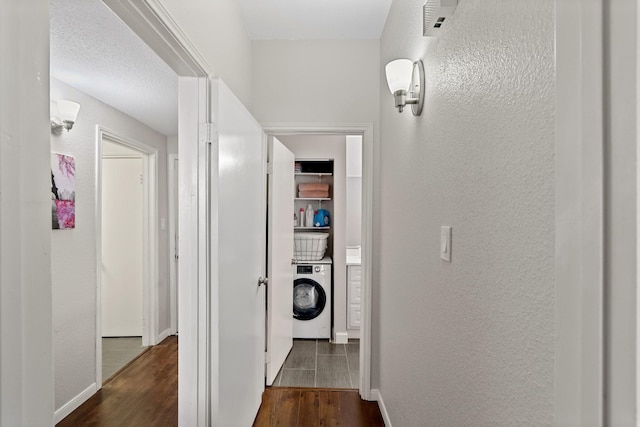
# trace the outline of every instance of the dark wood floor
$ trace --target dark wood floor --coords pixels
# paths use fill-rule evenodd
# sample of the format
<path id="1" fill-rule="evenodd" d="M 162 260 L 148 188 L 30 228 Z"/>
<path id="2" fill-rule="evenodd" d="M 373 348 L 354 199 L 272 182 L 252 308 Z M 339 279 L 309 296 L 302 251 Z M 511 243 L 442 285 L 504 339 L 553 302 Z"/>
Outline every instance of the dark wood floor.
<path id="1" fill-rule="evenodd" d="M 161 343 L 151 348 L 104 385 L 102 389 L 59 423 L 58 427 L 94 426 L 98 427 L 153 426 L 178 426 L 177 381 L 178 376 L 177 357 L 178 351 L 177 337 L 173 336 L 167 338 Z"/>
<path id="2" fill-rule="evenodd" d="M 253 427 L 269 427 L 273 426 L 300 427 L 338 426 L 347 427 L 384 427 L 384 422 L 376 402 L 368 402 L 361 400 L 357 390 L 339 390 L 300 388 L 285 388 L 273 387 L 266 390 L 263 395 L 262 404 L 255 420 Z"/>
<path id="3" fill-rule="evenodd" d="M 177 337 L 169 337 L 159 344 L 151 348 L 107 382 L 102 389 L 59 423 L 56 427 L 78 427 L 82 426 L 105 427 L 174 427 L 178 425 L 178 407 L 177 372 L 178 346 Z M 385 427 L 376 402 L 362 402 L 356 390 L 341 390 L 298 388 L 280 388 L 272 387 L 264 391 L 262 404 L 255 420 L 254 427 L 280 426 L 287 427 L 341 426 L 346 427 Z"/>

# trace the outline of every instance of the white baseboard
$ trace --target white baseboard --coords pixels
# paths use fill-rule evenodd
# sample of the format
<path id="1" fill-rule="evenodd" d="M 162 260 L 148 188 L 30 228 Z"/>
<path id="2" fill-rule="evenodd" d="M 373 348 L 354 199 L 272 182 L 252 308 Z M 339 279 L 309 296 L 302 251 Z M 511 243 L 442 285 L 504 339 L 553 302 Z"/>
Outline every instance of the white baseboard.
<path id="1" fill-rule="evenodd" d="M 159 343 L 171 335 L 171 331 L 170 328 L 167 328 L 167 329 L 160 333 L 158 337 L 157 338 L 157 343 Z"/>
<path id="2" fill-rule="evenodd" d="M 390 419 L 379 390 L 377 389 L 372 389 L 371 391 L 371 395 L 372 399 L 378 402 L 378 405 L 385 424 L 385 427 L 392 427 L 392 425 Z"/>
<path id="3" fill-rule="evenodd" d="M 335 335 L 334 344 L 347 344 L 348 342 L 348 333 L 346 332 L 336 332 Z"/>
<path id="4" fill-rule="evenodd" d="M 54 416 L 54 421 L 56 425 L 58 423 L 66 417 L 83 403 L 96 393 L 98 390 L 97 384 L 93 383 L 83 391 L 59 409 L 55 411 Z"/>

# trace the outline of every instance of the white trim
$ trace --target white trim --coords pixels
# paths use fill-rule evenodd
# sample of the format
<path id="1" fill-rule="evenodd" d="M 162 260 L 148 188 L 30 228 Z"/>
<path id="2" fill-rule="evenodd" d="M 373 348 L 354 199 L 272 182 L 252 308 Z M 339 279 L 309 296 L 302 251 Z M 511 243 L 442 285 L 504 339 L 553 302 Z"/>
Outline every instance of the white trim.
<path id="1" fill-rule="evenodd" d="M 178 219 L 178 210 L 179 204 L 174 191 L 178 183 L 178 175 L 175 167 L 175 163 L 178 159 L 178 154 L 168 154 L 167 160 L 168 182 L 168 218 L 169 264 L 169 288 L 170 296 L 169 301 L 170 323 L 170 334 L 178 334 L 178 300 L 177 267 L 176 262 L 178 254 L 178 247 L 176 239 L 178 230 L 176 230 L 176 223 Z"/>
<path id="2" fill-rule="evenodd" d="M 373 197 L 373 160 L 374 144 L 373 125 L 366 123 L 278 123 L 262 123 L 264 131 L 269 135 L 314 134 L 363 134 L 362 154 L 363 156 L 362 173 L 362 268 L 363 276 L 362 281 L 360 347 L 360 369 L 359 392 L 361 397 L 365 400 L 372 400 L 371 388 L 371 322 L 372 298 L 371 293 L 372 275 Z"/>
<path id="3" fill-rule="evenodd" d="M 98 387 L 96 383 L 93 383 L 79 394 L 72 399 L 60 408 L 54 412 L 54 424 L 57 424 L 70 414 L 76 409 L 80 406 L 98 391 Z"/>
<path id="4" fill-rule="evenodd" d="M 371 389 L 371 399 L 377 402 L 385 425 L 385 427 L 392 427 L 392 425 L 387 410 L 380 392 L 380 390 L 376 389 Z"/>
<path id="5" fill-rule="evenodd" d="M 556 323 L 555 362 L 555 425 L 603 426 L 604 406 L 604 322 L 604 269 L 603 265 L 604 243 L 603 236 L 604 216 L 603 73 L 603 6 L 601 0 L 589 2 L 556 2 L 556 114 L 555 217 L 556 233 L 555 274 Z"/>
<path id="6" fill-rule="evenodd" d="M 167 329 L 166 329 L 160 333 L 159 334 L 157 338 L 157 343 L 159 343 L 170 336 L 173 335 L 168 327 Z"/>
<path id="7" fill-rule="evenodd" d="M 101 320 L 102 308 L 101 304 L 102 238 L 102 141 L 106 138 L 138 151 L 143 155 L 143 174 L 144 178 L 143 193 L 143 215 L 145 219 L 143 226 L 143 324 L 142 346 L 157 345 L 158 305 L 157 291 L 158 281 L 158 232 L 157 228 L 158 206 L 158 179 L 157 166 L 158 150 L 151 146 L 119 134 L 100 125 L 96 125 L 96 237 L 96 363 L 96 383 L 101 389 L 102 379 L 102 339 Z"/>
<path id="8" fill-rule="evenodd" d="M 347 344 L 348 342 L 348 333 L 346 332 L 337 332 L 336 331 L 335 336 L 334 344 Z"/>
<path id="9" fill-rule="evenodd" d="M 185 34 L 159 0 L 104 0 L 103 2 L 117 15 L 161 58 L 180 76 L 197 77 L 214 76 L 214 70 L 206 61 L 203 56 Z"/>

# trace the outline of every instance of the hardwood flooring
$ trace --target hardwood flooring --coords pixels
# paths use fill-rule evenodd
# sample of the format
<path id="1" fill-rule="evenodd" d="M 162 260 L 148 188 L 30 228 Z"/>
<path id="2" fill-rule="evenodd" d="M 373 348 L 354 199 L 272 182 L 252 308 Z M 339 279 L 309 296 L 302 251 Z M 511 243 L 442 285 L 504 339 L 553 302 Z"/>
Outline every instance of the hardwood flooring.
<path id="1" fill-rule="evenodd" d="M 178 423 L 178 398 L 177 381 L 178 337 L 169 337 L 156 346 L 152 347 L 107 382 L 102 389 L 59 423 L 56 427 L 176 427 Z M 273 426 L 292 427 L 336 426 L 347 427 L 385 427 L 376 402 L 366 402 L 361 400 L 356 390 L 296 388 L 281 388 L 273 387 L 265 390 L 261 406 L 254 423 L 254 427 L 269 427 Z"/>
<path id="2" fill-rule="evenodd" d="M 358 391 L 352 390 L 315 389 L 305 388 L 285 388 L 273 387 L 268 389 L 263 393 L 262 404 L 252 427 L 270 427 L 274 426 L 293 427 L 318 427 L 322 426 L 331 427 L 384 427 L 384 422 L 376 402 L 367 402 L 360 399 Z"/>
<path id="3" fill-rule="evenodd" d="M 178 375 L 177 357 L 178 353 L 177 337 L 172 336 L 147 351 L 104 385 L 102 389 L 59 423 L 57 427 L 77 427 L 81 426 L 112 427 L 138 426 L 143 427 L 173 427 L 178 425 L 177 381 Z"/>

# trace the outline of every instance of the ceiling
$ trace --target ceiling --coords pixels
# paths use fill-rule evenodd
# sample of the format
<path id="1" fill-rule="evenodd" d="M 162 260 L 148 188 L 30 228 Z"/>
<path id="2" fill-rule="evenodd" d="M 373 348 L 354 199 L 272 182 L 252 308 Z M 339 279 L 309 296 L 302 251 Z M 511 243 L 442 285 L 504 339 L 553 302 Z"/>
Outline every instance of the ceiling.
<path id="1" fill-rule="evenodd" d="M 99 0 L 50 0 L 51 26 L 51 75 L 77 89 L 119 110 L 167 136 L 177 135 L 178 79 L 173 70 L 163 61 L 107 7 Z M 387 17 L 392 0 L 325 0 L 318 2 L 307 0 L 235 0 L 239 5 L 247 31 L 252 40 L 320 40 L 379 39 Z"/>
<path id="2" fill-rule="evenodd" d="M 119 110 L 167 136 L 177 135 L 178 78 L 174 71 L 162 60 L 108 8 L 99 0 L 50 0 L 51 25 L 50 30 L 50 72 L 52 76 L 89 95 Z"/>

